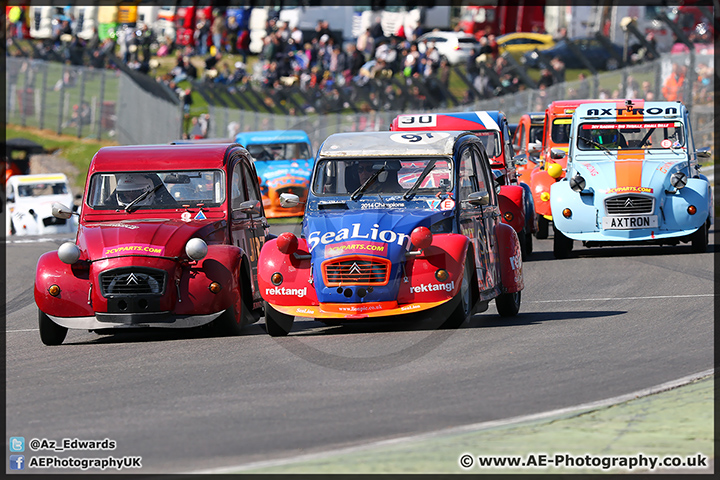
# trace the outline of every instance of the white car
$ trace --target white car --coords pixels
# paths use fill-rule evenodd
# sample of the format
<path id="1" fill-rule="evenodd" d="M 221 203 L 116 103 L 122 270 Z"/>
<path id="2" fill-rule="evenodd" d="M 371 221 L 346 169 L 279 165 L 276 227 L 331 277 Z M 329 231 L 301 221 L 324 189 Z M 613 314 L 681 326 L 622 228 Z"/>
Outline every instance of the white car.
<path id="1" fill-rule="evenodd" d="M 73 215 L 69 220 L 57 218 L 52 215 L 52 204 L 58 202 L 72 208 L 73 204 L 73 197 L 69 186 L 67 177 L 61 173 L 52 174 L 14 175 L 9 178 L 6 186 L 7 198 L 6 235 L 34 235 L 56 233 L 74 233 L 77 229 L 77 216 Z"/>
<path id="2" fill-rule="evenodd" d="M 464 62 L 472 55 L 475 48 L 479 50 L 480 46 L 478 41 L 473 35 L 463 32 L 441 31 L 434 31 L 425 34 L 418 38 L 418 52 L 425 53 L 428 44 L 432 43 L 440 55 L 446 57 L 449 64 L 453 65 Z"/>

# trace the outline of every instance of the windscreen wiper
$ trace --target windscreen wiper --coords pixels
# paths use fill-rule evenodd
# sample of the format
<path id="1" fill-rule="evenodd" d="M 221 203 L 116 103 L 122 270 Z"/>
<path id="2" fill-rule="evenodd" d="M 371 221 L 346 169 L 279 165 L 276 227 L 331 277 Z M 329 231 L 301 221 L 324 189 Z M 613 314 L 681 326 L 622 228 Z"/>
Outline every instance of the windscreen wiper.
<path id="1" fill-rule="evenodd" d="M 416 181 L 410 189 L 403 195 L 403 199 L 407 201 L 412 198 L 424 179 L 425 179 L 432 169 L 434 169 L 437 159 L 432 159 L 426 166 Z"/>
<path id="2" fill-rule="evenodd" d="M 350 197 L 353 201 L 357 200 L 368 187 L 377 180 L 378 176 L 384 171 L 386 170 L 386 166 L 384 165 L 379 169 L 370 177 L 357 189 L 352 193 Z"/>
<path id="3" fill-rule="evenodd" d="M 608 153 L 612 152 L 606 147 L 599 143 L 585 137 L 579 137 L 579 139 L 580 139 L 591 145 L 598 147 L 602 149 Z"/>
<path id="4" fill-rule="evenodd" d="M 141 201 L 148 197 L 152 193 L 156 192 L 162 185 L 162 183 L 158 183 L 157 185 L 150 190 L 144 192 L 126 206 L 124 210 L 127 212 L 132 212 L 131 208 Z"/>

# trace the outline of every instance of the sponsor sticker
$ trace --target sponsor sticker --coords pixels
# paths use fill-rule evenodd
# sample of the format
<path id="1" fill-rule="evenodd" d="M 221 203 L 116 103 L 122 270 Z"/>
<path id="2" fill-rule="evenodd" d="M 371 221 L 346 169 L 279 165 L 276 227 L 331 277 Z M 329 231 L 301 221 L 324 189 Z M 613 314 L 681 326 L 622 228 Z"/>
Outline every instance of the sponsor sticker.
<path id="1" fill-rule="evenodd" d="M 399 202 L 388 203 L 376 202 L 366 202 L 361 204 L 361 209 L 372 209 L 393 208 L 403 208 L 406 204 Z"/>
<path id="2" fill-rule="evenodd" d="M 365 242 L 349 241 L 330 245 L 325 248 L 325 258 L 333 257 L 355 253 L 368 254 L 387 256 L 388 248 L 388 244 L 377 242 Z"/>
<path id="3" fill-rule="evenodd" d="M 306 295 L 307 291 L 307 287 L 299 288 L 271 287 L 273 288 L 265 288 L 265 295 L 274 295 L 293 296 L 302 297 Z"/>
<path id="4" fill-rule="evenodd" d="M 189 222 L 191 219 L 191 213 L 187 211 L 186 211 L 181 214 L 181 220 L 187 222 Z"/>
<path id="5" fill-rule="evenodd" d="M 152 255 L 163 256 L 165 247 L 147 244 L 125 244 L 109 248 L 104 248 L 103 256 L 117 255 L 122 254 L 133 254 Z"/>
<path id="6" fill-rule="evenodd" d="M 606 194 L 627 193 L 653 193 L 653 188 L 648 187 L 634 186 L 625 186 L 623 187 L 617 187 L 606 191 Z"/>
<path id="7" fill-rule="evenodd" d="M 628 229 L 651 228 L 658 228 L 658 217 L 654 214 L 649 216 L 636 216 L 614 217 L 603 217 L 602 221 L 603 229 Z"/>
<path id="8" fill-rule="evenodd" d="M 351 305 L 342 306 L 337 309 L 342 312 L 347 312 L 360 313 L 374 311 L 382 310 L 383 306 L 378 304 L 370 305 L 365 305 L 349 304 Z"/>
<path id="9" fill-rule="evenodd" d="M 441 284 L 423 284 L 416 286 L 410 286 L 410 293 L 425 293 L 429 292 L 440 291 L 451 292 L 454 288 L 454 281 L 450 281 L 452 282 Z"/>
<path id="10" fill-rule="evenodd" d="M 672 141 L 668 139 L 665 139 L 661 141 L 661 147 L 666 148 L 670 148 L 672 145 Z"/>
<path id="11" fill-rule="evenodd" d="M 435 199 L 426 200 L 427 203 L 430 209 L 437 209 L 441 202 L 441 200 L 434 198 Z"/>
<path id="12" fill-rule="evenodd" d="M 581 165 L 587 169 L 591 176 L 596 176 L 599 174 L 596 168 L 590 163 L 580 163 Z"/>
<path id="13" fill-rule="evenodd" d="M 452 198 L 447 198 L 441 202 L 440 206 L 440 210 L 452 210 L 455 206 L 455 202 Z"/>
<path id="14" fill-rule="evenodd" d="M 207 218 L 203 212 L 202 213 L 202 210 L 195 215 L 194 219 L 197 220 L 204 220 Z"/>
<path id="15" fill-rule="evenodd" d="M 307 239 L 308 244 L 311 252 L 318 244 L 328 245 L 340 241 L 351 239 L 366 239 L 371 241 L 380 240 L 381 242 L 392 243 L 396 243 L 402 247 L 409 238 L 409 234 L 397 233 L 391 230 L 379 230 L 379 224 L 374 224 L 368 233 L 361 233 L 361 223 L 353 223 L 350 228 L 343 228 L 336 232 L 325 232 L 315 231 L 308 234 Z"/>

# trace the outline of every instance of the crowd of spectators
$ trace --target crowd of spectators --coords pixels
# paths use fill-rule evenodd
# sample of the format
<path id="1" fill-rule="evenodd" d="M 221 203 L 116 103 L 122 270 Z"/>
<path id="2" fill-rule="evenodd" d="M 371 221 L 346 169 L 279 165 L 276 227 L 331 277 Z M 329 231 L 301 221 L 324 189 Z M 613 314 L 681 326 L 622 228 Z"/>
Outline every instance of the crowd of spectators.
<path id="1" fill-rule="evenodd" d="M 417 39 L 424 31 L 421 26 L 414 30 L 402 27 L 394 32 L 385 32 L 378 19 L 353 42 L 343 42 L 342 33 L 332 29 L 327 21 L 318 21 L 314 31 L 303 31 L 280 20 L 276 11 L 271 10 L 261 51 L 252 69 L 247 67 L 250 50 L 249 13 L 228 15 L 224 8 L 197 9 L 197 19 L 193 29 L 170 31 L 159 38 L 146 24 L 136 28 L 122 27 L 112 36 L 101 41 L 96 29 L 87 41 L 75 34 L 74 18 L 65 18 L 55 24 L 52 36 L 36 47 L 41 58 L 97 68 L 112 66 L 107 60 L 113 55 L 130 68 L 145 74 L 154 74 L 158 57 L 172 56 L 176 61 L 168 73 L 155 77 L 177 94 L 189 115 L 192 102 L 193 89 L 179 84 L 187 81 L 223 84 L 232 89 L 244 89 L 250 84 L 266 89 L 266 103 L 271 105 L 287 91 L 298 89 L 306 95 L 304 111 L 339 111 L 351 104 L 363 111 L 449 106 L 451 66 L 431 43 L 420 48 Z M 467 104 L 478 100 L 521 91 L 528 88 L 527 78 L 516 64 L 499 55 L 495 37 L 489 28 L 478 36 L 479 44 L 464 64 L 466 87 L 463 97 L 456 100 Z M 559 58 L 554 58 L 541 69 L 537 86 L 541 101 L 545 90 L 565 80 L 565 66 Z M 688 74 L 677 64 L 663 85 L 662 94 L 668 99 L 682 99 L 684 81 Z M 611 92 L 600 90 L 599 97 L 623 96 L 650 99 L 655 95 L 643 83 L 641 88 L 630 76 L 628 83 Z M 700 99 L 711 95 L 711 86 L 712 67 L 701 63 L 696 70 L 701 87 L 696 94 Z M 588 79 L 581 73 L 578 86 L 569 91 L 570 98 L 587 98 L 591 91 Z M 22 29 L 8 19 L 9 43 L 22 36 Z M 555 39 L 561 40 L 568 32 L 560 30 Z M 57 82 L 69 82 L 73 80 L 62 78 Z"/>

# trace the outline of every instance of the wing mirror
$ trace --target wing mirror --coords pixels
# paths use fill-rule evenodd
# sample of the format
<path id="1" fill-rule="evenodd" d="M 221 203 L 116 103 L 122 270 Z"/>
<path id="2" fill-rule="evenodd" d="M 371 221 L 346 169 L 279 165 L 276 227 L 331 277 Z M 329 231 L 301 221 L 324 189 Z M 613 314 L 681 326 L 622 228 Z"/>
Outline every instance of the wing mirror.
<path id="1" fill-rule="evenodd" d="M 482 206 L 490 204 L 490 198 L 489 194 L 481 192 L 473 192 L 468 195 L 466 201 L 470 204 L 476 206 Z"/>
<path id="2" fill-rule="evenodd" d="M 52 215 L 57 218 L 64 219 L 69 219 L 73 215 L 73 211 L 66 206 L 58 202 L 52 203 Z"/>
<path id="3" fill-rule="evenodd" d="M 246 213 L 255 214 L 261 214 L 261 205 L 259 200 L 248 200 L 243 202 L 239 205 L 238 210 Z"/>
<path id="4" fill-rule="evenodd" d="M 542 144 L 539 142 L 532 142 L 534 143 L 529 143 L 527 148 L 528 154 L 532 155 L 536 155 L 540 153 L 542 149 Z"/>
<path id="5" fill-rule="evenodd" d="M 564 158 L 566 154 L 562 149 L 556 148 L 551 148 L 550 153 L 550 158 L 555 160 Z"/>
<path id="6" fill-rule="evenodd" d="M 300 204 L 300 200 L 298 196 L 294 194 L 282 193 L 280 196 L 280 203 L 281 207 L 286 208 L 290 208 L 295 207 Z"/>
<path id="7" fill-rule="evenodd" d="M 521 154 L 514 157 L 513 158 L 513 162 L 517 165 L 525 165 L 528 163 L 528 159 L 526 155 L 525 154 Z"/>
<path id="8" fill-rule="evenodd" d="M 711 151 L 709 147 L 705 147 L 697 149 L 696 153 L 698 158 L 710 158 L 711 156 Z"/>

